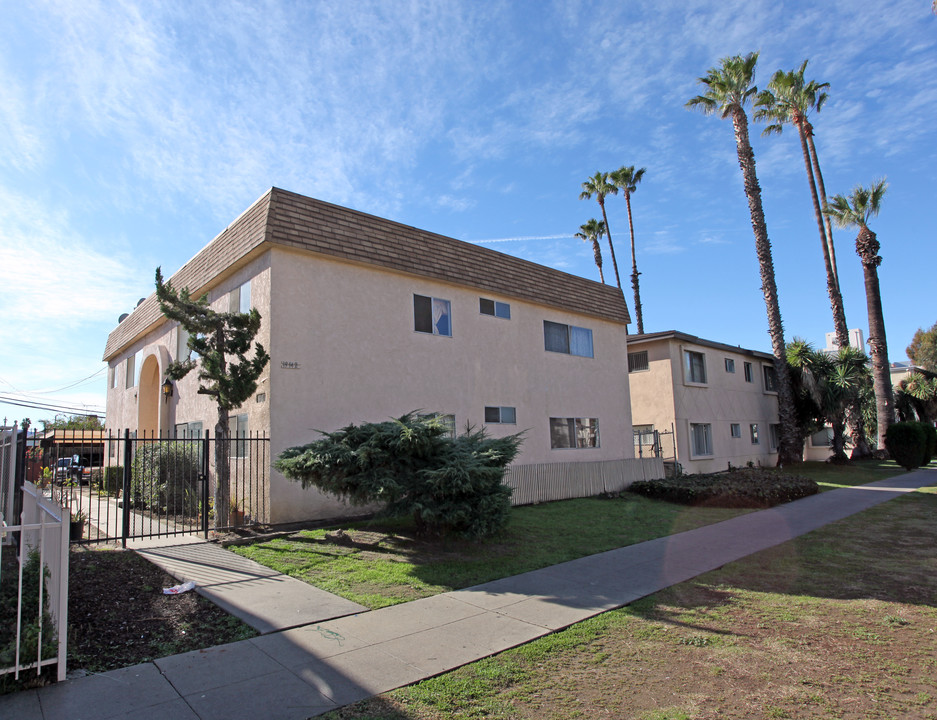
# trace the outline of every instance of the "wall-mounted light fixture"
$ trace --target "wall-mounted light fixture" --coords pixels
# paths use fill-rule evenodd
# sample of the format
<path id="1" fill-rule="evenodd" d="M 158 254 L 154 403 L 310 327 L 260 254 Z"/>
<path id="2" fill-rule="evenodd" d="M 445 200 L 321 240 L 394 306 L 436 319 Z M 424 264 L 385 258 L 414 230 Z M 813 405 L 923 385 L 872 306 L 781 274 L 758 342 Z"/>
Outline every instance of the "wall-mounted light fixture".
<path id="1" fill-rule="evenodd" d="M 173 394 L 173 385 L 168 377 L 164 382 L 161 387 L 162 395 L 167 403 L 169 399 Z"/>

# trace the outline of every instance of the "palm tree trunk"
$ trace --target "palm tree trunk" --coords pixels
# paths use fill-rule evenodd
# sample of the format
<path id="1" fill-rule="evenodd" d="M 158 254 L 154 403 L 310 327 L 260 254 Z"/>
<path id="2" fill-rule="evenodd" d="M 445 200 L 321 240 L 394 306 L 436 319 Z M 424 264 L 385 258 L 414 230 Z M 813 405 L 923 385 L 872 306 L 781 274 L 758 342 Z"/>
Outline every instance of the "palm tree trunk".
<path id="1" fill-rule="evenodd" d="M 632 270 L 631 278 L 634 295 L 634 300 L 638 335 L 644 333 L 642 306 L 640 298 L 639 283 L 639 274 L 637 269 L 632 214 L 630 199 L 630 193 L 626 189 L 625 196 L 628 212 L 631 246 Z"/>
<path id="2" fill-rule="evenodd" d="M 829 249 L 829 242 L 827 237 L 814 174 L 811 164 L 811 154 L 808 146 L 804 120 L 795 122 L 800 139 L 806 172 L 820 237 L 823 257 L 826 271 L 828 292 L 833 316 L 833 323 L 838 347 L 849 347 L 848 329 L 845 318 L 841 293 L 832 267 Z"/>
<path id="3" fill-rule="evenodd" d="M 782 320 L 780 312 L 770 243 L 765 222 L 760 189 L 757 178 L 754 155 L 749 138 L 747 114 L 738 106 L 732 113 L 739 165 L 743 175 L 745 192 L 748 200 L 757 256 L 759 261 L 764 297 L 778 383 L 778 406 L 780 430 L 778 465 L 783 466 L 802 461 L 802 442 L 798 441 L 797 425 L 795 417 L 792 387 L 787 363 Z"/>
<path id="4" fill-rule="evenodd" d="M 845 410 L 836 412 L 831 419 L 831 426 L 833 431 L 832 446 L 832 454 L 830 460 L 833 464 L 843 464 L 847 462 L 848 458 L 845 452 L 845 444 L 846 412 Z"/>
<path id="5" fill-rule="evenodd" d="M 873 384 L 876 401 L 877 423 L 877 449 L 882 450 L 885 446 L 885 437 L 888 427 L 894 423 L 894 399 L 889 370 L 887 344 L 877 268 L 881 261 L 878 251 L 880 247 L 875 234 L 868 227 L 862 226 L 856 241 L 856 251 L 862 261 L 868 310 L 869 336 L 868 342 L 871 355 Z"/>
<path id="6" fill-rule="evenodd" d="M 605 208 L 604 199 L 599 201 L 599 202 L 606 227 L 606 234 L 608 238 L 613 266 L 618 287 L 621 291 L 621 285 L 619 273 L 611 234 L 608 222 Z"/>
<path id="7" fill-rule="evenodd" d="M 827 196 L 814 141 L 812 127 L 810 123 L 806 121 L 805 132 L 810 152 L 813 169 L 819 191 L 819 195 L 822 200 L 822 204 L 825 205 L 827 200 Z M 836 259 L 831 220 L 829 216 L 824 216 L 825 229 L 829 255 L 831 262 L 832 272 L 838 291 L 840 287 L 838 280 L 838 269 Z"/>

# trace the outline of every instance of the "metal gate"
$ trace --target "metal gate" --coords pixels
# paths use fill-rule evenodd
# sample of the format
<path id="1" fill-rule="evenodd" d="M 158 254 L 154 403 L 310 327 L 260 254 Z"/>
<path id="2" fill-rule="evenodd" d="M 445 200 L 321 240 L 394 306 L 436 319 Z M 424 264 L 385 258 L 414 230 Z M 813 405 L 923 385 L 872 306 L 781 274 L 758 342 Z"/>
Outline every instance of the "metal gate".
<path id="1" fill-rule="evenodd" d="M 638 458 L 652 457 L 661 458 L 664 463 L 665 471 L 668 475 L 679 474 L 683 471 L 677 460 L 675 431 L 672 424 L 670 431 L 646 430 L 633 430 L 635 454 Z"/>
<path id="2" fill-rule="evenodd" d="M 213 463 L 215 443 L 227 441 L 230 500 L 227 524 L 221 529 L 268 522 L 267 467 L 269 463 L 269 439 L 259 435 L 218 440 L 205 433 L 204 437 L 184 438 L 157 436 L 137 436 L 129 430 L 119 434 L 102 431 L 80 431 L 59 430 L 47 432 L 39 443 L 37 470 L 41 485 L 52 499 L 68 509 L 71 517 L 71 543 L 115 542 L 153 537 L 195 534 L 207 536 L 214 523 L 213 495 L 217 475 Z"/>

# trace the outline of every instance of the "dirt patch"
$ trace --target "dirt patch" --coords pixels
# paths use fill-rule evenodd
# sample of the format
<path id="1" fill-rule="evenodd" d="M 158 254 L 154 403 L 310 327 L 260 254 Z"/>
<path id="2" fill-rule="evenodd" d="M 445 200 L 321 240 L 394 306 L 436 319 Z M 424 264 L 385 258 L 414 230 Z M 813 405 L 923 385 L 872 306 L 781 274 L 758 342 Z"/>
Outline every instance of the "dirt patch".
<path id="1" fill-rule="evenodd" d="M 128 666 L 173 654 L 204 648 L 257 635 L 255 631 L 193 591 L 177 595 L 164 595 L 161 590 L 179 583 L 176 579 L 131 551 L 92 549 L 72 549 L 70 561 L 69 602 L 69 669 L 99 672 Z"/>
<path id="2" fill-rule="evenodd" d="M 163 595 L 162 589 L 178 584 L 177 580 L 133 552 L 84 546 L 72 548 L 69 569 L 68 663 L 69 675 L 118 669 L 174 654 L 205 648 L 254 636 L 255 631 L 193 591 L 177 595 Z M 49 683 L 55 674 L 54 666 L 38 679 L 28 672 L 22 684 L 7 683 L 3 690 L 10 691 Z"/>

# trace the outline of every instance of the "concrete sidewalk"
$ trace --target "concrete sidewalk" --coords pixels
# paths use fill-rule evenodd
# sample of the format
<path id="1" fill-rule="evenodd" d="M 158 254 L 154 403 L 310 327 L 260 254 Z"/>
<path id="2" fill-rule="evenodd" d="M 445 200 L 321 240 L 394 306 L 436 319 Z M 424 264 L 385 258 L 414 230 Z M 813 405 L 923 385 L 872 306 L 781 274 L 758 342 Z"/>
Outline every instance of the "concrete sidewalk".
<path id="1" fill-rule="evenodd" d="M 173 537 L 129 543 L 135 551 L 180 581 L 195 581 L 197 592 L 263 634 L 368 611 L 365 607 L 278 572 L 213 544 L 195 538 Z"/>
<path id="2" fill-rule="evenodd" d="M 232 644 L 160 659 L 150 663 L 0 698 L 0 716 L 24 720 L 102 720 L 112 718 L 172 718 L 176 720 L 255 717 L 301 719 L 426 678 L 526 642 L 637 599 L 937 481 L 937 470 L 923 470 L 863 486 L 831 491 L 776 508 L 740 516 L 724 522 L 422 600 L 273 633 Z"/>

